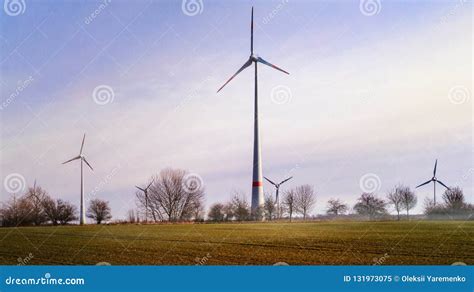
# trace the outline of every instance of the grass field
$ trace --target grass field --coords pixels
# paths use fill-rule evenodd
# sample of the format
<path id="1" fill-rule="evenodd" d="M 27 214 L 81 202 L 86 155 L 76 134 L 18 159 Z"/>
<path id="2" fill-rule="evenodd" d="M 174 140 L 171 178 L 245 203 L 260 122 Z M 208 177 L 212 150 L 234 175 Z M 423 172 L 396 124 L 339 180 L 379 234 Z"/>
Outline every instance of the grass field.
<path id="1" fill-rule="evenodd" d="M 436 264 L 449 265 L 455 262 L 463 262 L 469 265 L 474 264 L 474 222 L 451 221 L 447 222 L 418 221 L 420 222 L 318 222 L 304 223 L 188 224 L 153 225 L 121 225 L 0 228 L 0 263 L 8 265 L 16 265 L 21 260 L 27 264 L 68 265 L 84 264 L 94 265 L 100 262 L 107 262 L 113 265 L 192 265 L 196 264 L 215 265 L 272 265 L 278 262 L 284 262 L 293 265 L 339 265 L 343 264 L 356 265 L 379 264 L 386 265 L 415 264 Z"/>

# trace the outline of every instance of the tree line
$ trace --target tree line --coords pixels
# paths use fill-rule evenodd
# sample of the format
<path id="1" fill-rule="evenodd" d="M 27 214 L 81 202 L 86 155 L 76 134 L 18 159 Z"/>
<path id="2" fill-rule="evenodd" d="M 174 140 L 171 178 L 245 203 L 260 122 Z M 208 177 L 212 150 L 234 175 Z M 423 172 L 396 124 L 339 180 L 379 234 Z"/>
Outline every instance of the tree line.
<path id="1" fill-rule="evenodd" d="M 78 219 L 78 214 L 77 207 L 69 202 L 61 199 L 54 199 L 40 186 L 35 183 L 33 187 L 28 187 L 27 191 L 21 196 L 14 195 L 6 202 L 4 202 L 0 208 L 0 226 L 36 226 L 48 224 L 51 225 L 66 225 Z M 111 219 L 111 210 L 108 202 L 98 199 L 94 199 L 89 202 L 86 214 L 87 217 L 93 220 L 98 224 Z"/>
<path id="2" fill-rule="evenodd" d="M 162 222 L 207 221 L 217 222 L 253 220 L 247 194 L 237 190 L 232 191 L 230 198 L 227 202 L 219 202 L 212 204 L 206 213 L 204 206 L 205 190 L 199 178 L 194 177 L 185 170 L 167 168 L 150 178 L 148 183 L 149 187 L 146 192 L 142 190 L 135 193 L 137 209 L 129 212 L 127 221 L 132 223 L 141 221 Z M 76 206 L 61 199 L 54 199 L 40 186 L 35 183 L 33 187 L 29 187 L 23 195 L 19 196 L 13 195 L 8 201 L 3 203 L 0 209 L 0 222 L 2 226 L 20 226 L 48 224 L 53 225 L 65 225 L 77 220 L 78 211 Z M 398 221 L 405 214 L 408 219 L 410 212 L 418 203 L 417 197 L 409 187 L 402 185 L 397 185 L 383 198 L 374 193 L 362 193 L 352 207 L 337 197 L 329 199 L 326 206 L 326 216 L 332 218 L 344 215 L 355 215 L 371 219 L 388 218 L 390 211 L 395 211 Z M 311 216 L 316 204 L 316 192 L 314 186 L 305 184 L 284 191 L 279 205 L 272 194 L 265 193 L 264 207 L 257 211 L 269 221 L 283 219 L 292 221 L 296 218 L 306 220 Z M 453 217 L 468 218 L 472 217 L 474 206 L 465 202 L 463 191 L 458 186 L 445 191 L 442 197 L 443 203 L 434 205 L 432 200 L 426 199 L 424 208 L 424 212 L 427 218 L 444 218 L 448 216 Z M 108 202 L 100 199 L 89 200 L 86 216 L 99 224 L 112 220 L 111 209 Z"/>

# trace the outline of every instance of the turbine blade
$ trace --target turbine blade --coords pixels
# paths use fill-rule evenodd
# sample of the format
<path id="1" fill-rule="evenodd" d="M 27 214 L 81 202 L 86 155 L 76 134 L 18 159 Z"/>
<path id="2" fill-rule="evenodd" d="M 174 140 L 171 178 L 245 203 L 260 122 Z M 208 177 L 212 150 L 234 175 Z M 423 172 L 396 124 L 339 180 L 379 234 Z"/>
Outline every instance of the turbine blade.
<path id="1" fill-rule="evenodd" d="M 430 180 L 423 183 L 415 187 L 417 188 L 427 184 L 431 182 L 432 180 L 431 178 Z"/>
<path id="2" fill-rule="evenodd" d="M 145 192 L 145 190 L 137 186 L 135 186 L 136 188 L 144 192 Z"/>
<path id="3" fill-rule="evenodd" d="M 266 180 L 275 186 L 276 186 L 276 183 L 275 183 L 266 177 L 264 177 Z"/>
<path id="4" fill-rule="evenodd" d="M 286 71 L 280 68 L 275 65 L 274 65 L 260 57 L 257 57 L 257 62 L 259 62 L 266 65 L 271 67 L 275 69 L 280 71 L 289 75 L 289 72 Z"/>
<path id="5" fill-rule="evenodd" d="M 436 176 L 437 164 L 437 159 L 436 159 L 433 172 L 433 176 L 435 177 Z"/>
<path id="6" fill-rule="evenodd" d="M 88 165 L 91 170 L 93 170 L 93 169 L 86 159 L 83 157 L 84 162 Z"/>
<path id="7" fill-rule="evenodd" d="M 254 9 L 252 6 L 251 19 L 251 54 L 253 54 L 253 37 L 254 23 L 253 19 L 254 13 Z"/>
<path id="8" fill-rule="evenodd" d="M 85 134 L 86 136 L 85 132 L 84 134 L 81 146 L 80 150 L 80 154 L 81 156 L 83 150 L 85 139 Z"/>
<path id="9" fill-rule="evenodd" d="M 449 190 L 451 189 L 442 182 L 438 180 L 436 181 L 441 184 L 443 186 Z"/>
<path id="10" fill-rule="evenodd" d="M 290 177 L 286 179 L 281 182 L 280 181 L 280 185 L 286 182 L 291 179 L 293 178 L 291 177 Z"/>
<path id="11" fill-rule="evenodd" d="M 81 158 L 82 157 L 79 156 L 75 157 L 62 163 L 63 164 L 69 163 L 70 162 Z"/>
<path id="12" fill-rule="evenodd" d="M 153 179 L 146 188 L 147 189 L 152 185 L 153 181 Z"/>
<path id="13" fill-rule="evenodd" d="M 242 71 L 246 68 L 251 65 L 252 62 L 250 58 L 248 61 L 246 61 L 242 67 L 229 79 L 219 88 L 217 92 L 221 91 L 223 87 L 227 85 L 230 81 Z"/>

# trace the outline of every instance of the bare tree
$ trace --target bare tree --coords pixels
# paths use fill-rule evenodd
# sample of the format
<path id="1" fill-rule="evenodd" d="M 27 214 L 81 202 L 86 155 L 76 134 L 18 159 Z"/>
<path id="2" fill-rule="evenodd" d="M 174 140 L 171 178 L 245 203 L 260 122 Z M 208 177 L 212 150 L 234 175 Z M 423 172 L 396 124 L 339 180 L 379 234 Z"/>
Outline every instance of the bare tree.
<path id="1" fill-rule="evenodd" d="M 315 194 L 313 186 L 307 185 L 303 185 L 296 187 L 295 208 L 295 210 L 303 215 L 303 219 L 305 220 L 307 216 L 307 215 L 313 208 L 316 202 Z"/>
<path id="2" fill-rule="evenodd" d="M 98 199 L 93 199 L 95 200 L 91 200 L 87 210 L 86 216 L 96 221 L 97 224 L 101 224 L 104 221 L 110 220 L 112 218 L 110 206 L 109 208 L 109 202 Z"/>
<path id="3" fill-rule="evenodd" d="M 76 215 L 77 211 L 76 207 L 68 202 L 58 199 L 56 201 L 49 197 L 46 197 L 43 201 L 43 208 L 47 218 L 54 226 L 59 224 L 64 225 L 72 221 L 77 219 Z"/>
<path id="4" fill-rule="evenodd" d="M 208 215 L 209 220 L 212 221 L 223 221 L 224 219 L 224 210 L 225 206 L 223 204 L 219 203 L 214 203 L 210 208 Z"/>
<path id="5" fill-rule="evenodd" d="M 392 205 L 395 210 L 397 213 L 397 220 L 400 220 L 400 211 L 402 211 L 404 207 L 403 206 L 403 201 L 401 191 L 401 186 L 397 186 L 397 187 L 389 192 L 387 196 L 388 204 Z"/>
<path id="6" fill-rule="evenodd" d="M 341 214 L 343 214 L 348 211 L 348 206 L 339 199 L 331 199 L 329 200 L 328 201 L 327 210 L 327 214 L 332 214 L 337 216 Z"/>
<path id="7" fill-rule="evenodd" d="M 250 218 L 250 206 L 248 202 L 244 193 L 238 191 L 234 191 L 234 193 L 233 197 L 231 201 L 232 207 L 232 211 L 234 216 L 237 221 L 242 221 L 251 219 Z"/>
<path id="8" fill-rule="evenodd" d="M 289 215 L 290 222 L 292 221 L 292 217 L 294 212 L 295 212 L 296 206 L 296 192 L 294 188 L 292 188 L 284 193 L 283 202 Z"/>
<path id="9" fill-rule="evenodd" d="M 29 200 L 31 207 L 30 211 L 30 215 L 34 225 L 39 225 L 47 221 L 47 218 L 43 206 L 43 201 L 49 197 L 46 191 L 39 186 L 37 186 L 35 182 L 33 187 L 29 187 L 25 195 L 25 199 Z"/>
<path id="10" fill-rule="evenodd" d="M 234 212 L 232 202 L 229 202 L 225 204 L 223 210 L 222 209 L 224 216 L 224 221 L 230 221 L 232 220 L 234 216 Z"/>
<path id="11" fill-rule="evenodd" d="M 58 220 L 61 225 L 65 225 L 74 220 L 77 220 L 77 207 L 68 202 L 58 199 L 57 202 L 58 216 Z"/>
<path id="12" fill-rule="evenodd" d="M 407 220 L 409 217 L 409 210 L 413 209 L 416 206 L 417 202 L 417 198 L 415 194 L 411 191 L 409 187 L 401 185 L 397 187 L 397 191 L 400 195 L 402 203 L 403 209 L 405 209 L 407 213 Z"/>
<path id="13" fill-rule="evenodd" d="M 137 212 L 133 209 L 129 209 L 131 210 L 128 210 L 127 215 L 127 219 L 128 223 L 137 223 L 138 221 L 138 216 Z"/>
<path id="14" fill-rule="evenodd" d="M 271 194 L 267 194 L 265 198 L 264 207 L 265 212 L 267 219 L 272 220 L 275 215 L 276 211 L 276 201 Z"/>
<path id="15" fill-rule="evenodd" d="M 3 204 L 0 210 L 0 216 L 2 220 L 2 226 L 25 226 L 30 225 L 34 222 L 33 217 L 31 214 L 32 206 L 30 200 L 24 196 L 18 198 L 14 194 L 11 199 L 7 202 Z"/>
<path id="16" fill-rule="evenodd" d="M 178 169 L 172 169 L 168 168 L 161 171 L 159 175 L 153 178 L 153 183 L 148 192 L 148 206 L 153 216 L 161 220 L 173 221 L 190 220 L 196 217 L 203 209 L 204 189 L 202 185 L 192 177 L 190 177 L 186 171 Z M 144 198 L 142 199 L 138 196 L 140 201 L 144 202 Z"/>
<path id="17" fill-rule="evenodd" d="M 463 192 L 459 187 L 453 187 L 455 188 L 448 189 L 445 191 L 442 197 L 446 206 L 447 209 L 451 211 L 455 211 L 459 210 L 464 207 L 465 203 L 465 200 Z"/>
<path id="18" fill-rule="evenodd" d="M 384 200 L 377 197 L 372 193 L 364 193 L 358 198 L 358 202 L 355 204 L 354 209 L 357 213 L 361 215 L 365 215 L 369 216 L 369 219 L 373 219 L 377 216 L 385 214 L 386 212 L 385 206 L 386 204 Z"/>

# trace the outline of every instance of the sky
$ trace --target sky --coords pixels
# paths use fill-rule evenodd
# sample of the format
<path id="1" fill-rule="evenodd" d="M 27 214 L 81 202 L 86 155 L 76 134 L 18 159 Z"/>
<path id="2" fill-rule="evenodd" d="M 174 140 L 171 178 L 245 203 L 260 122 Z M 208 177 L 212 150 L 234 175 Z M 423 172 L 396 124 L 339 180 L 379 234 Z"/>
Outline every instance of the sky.
<path id="1" fill-rule="evenodd" d="M 206 205 L 229 200 L 234 189 L 245 192 L 250 202 L 252 170 L 253 124 L 253 73 L 248 68 L 216 95 L 217 90 L 248 58 L 250 51 L 250 9 L 255 8 L 255 50 L 260 56 L 290 72 L 289 76 L 259 65 L 259 103 L 264 175 L 274 180 L 294 176 L 281 190 L 304 184 L 314 185 L 318 200 L 312 214 L 324 213 L 328 198 L 339 198 L 352 206 L 363 191 L 373 191 L 382 198 L 399 183 L 413 187 L 431 178 L 434 162 L 438 159 L 438 178 L 447 185 L 462 187 L 468 201 L 474 203 L 473 185 L 472 20 L 472 3 L 468 1 L 310 1 L 306 0 L 252 1 L 107 1 L 6 1 L 0 14 L 0 180 L 0 200 L 5 201 L 15 192 L 20 193 L 35 180 L 53 196 L 79 205 L 79 163 L 60 164 L 78 154 L 83 133 L 87 135 L 83 152 L 95 171 L 85 170 L 85 197 L 109 200 L 115 218 L 124 218 L 128 210 L 135 208 L 135 185 L 144 185 L 151 176 L 168 167 L 184 169 L 201 177 L 206 193 Z M 415 189 L 419 202 L 413 213 L 422 213 L 424 197 L 433 197 L 432 185 Z M 274 188 L 265 182 L 264 192 L 274 193 Z M 438 186 L 438 199 L 443 190 Z"/>

